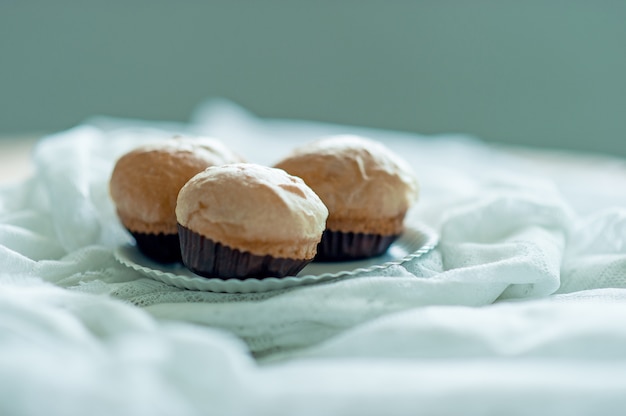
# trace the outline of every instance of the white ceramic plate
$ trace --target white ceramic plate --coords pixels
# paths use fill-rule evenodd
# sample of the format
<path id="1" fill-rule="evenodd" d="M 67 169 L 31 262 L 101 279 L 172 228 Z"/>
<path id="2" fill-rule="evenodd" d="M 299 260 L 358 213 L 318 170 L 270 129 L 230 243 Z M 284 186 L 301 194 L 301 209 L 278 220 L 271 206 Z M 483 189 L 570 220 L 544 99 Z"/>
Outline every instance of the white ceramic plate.
<path id="1" fill-rule="evenodd" d="M 296 276 L 289 276 L 281 278 L 273 277 L 262 278 L 232 279 L 207 278 L 194 274 L 182 265 L 163 265 L 152 261 L 141 254 L 134 245 L 126 245 L 118 247 L 114 253 L 116 259 L 122 264 L 139 272 L 148 277 L 179 288 L 191 290 L 233 293 L 243 293 L 262 292 L 315 283 L 343 277 L 353 276 L 363 273 L 387 268 L 393 265 L 398 265 L 416 259 L 434 248 L 438 242 L 438 235 L 431 229 L 422 225 L 407 226 L 403 234 L 393 243 L 385 254 L 374 258 L 345 262 L 321 263 L 310 263 Z"/>

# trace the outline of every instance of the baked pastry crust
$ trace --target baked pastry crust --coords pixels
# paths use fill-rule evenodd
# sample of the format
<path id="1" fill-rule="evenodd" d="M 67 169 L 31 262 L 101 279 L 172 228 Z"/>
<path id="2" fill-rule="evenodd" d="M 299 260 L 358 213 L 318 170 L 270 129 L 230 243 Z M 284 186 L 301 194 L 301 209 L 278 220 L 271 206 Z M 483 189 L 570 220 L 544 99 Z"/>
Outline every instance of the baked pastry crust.
<path id="1" fill-rule="evenodd" d="M 352 135 L 342 135 L 320 139 L 296 149 L 275 166 L 303 179 L 320 197 L 329 209 L 328 230 L 337 231 L 386 235 L 396 235 L 402 233 L 404 216 L 419 195 L 419 186 L 416 178 L 408 164 L 379 142 Z"/>
<path id="2" fill-rule="evenodd" d="M 242 161 L 242 158 L 230 150 L 217 140 L 209 138 L 184 138 L 178 137 L 169 140 L 139 147 L 123 155 L 116 163 L 110 181 L 110 194 L 116 206 L 117 213 L 123 225 L 131 231 L 150 234 L 177 234 L 175 208 L 177 195 L 182 186 L 192 177 L 209 166 Z"/>
<path id="3" fill-rule="evenodd" d="M 303 259 L 312 259 L 326 225 L 328 210 L 317 195 L 299 178 L 289 175 L 281 170 L 254 164 L 241 163 L 211 167 L 196 175 L 184 185 L 179 194 L 176 207 L 177 220 L 180 225 L 213 241 L 237 250 L 249 252 L 256 255 L 269 255 L 280 258 Z"/>

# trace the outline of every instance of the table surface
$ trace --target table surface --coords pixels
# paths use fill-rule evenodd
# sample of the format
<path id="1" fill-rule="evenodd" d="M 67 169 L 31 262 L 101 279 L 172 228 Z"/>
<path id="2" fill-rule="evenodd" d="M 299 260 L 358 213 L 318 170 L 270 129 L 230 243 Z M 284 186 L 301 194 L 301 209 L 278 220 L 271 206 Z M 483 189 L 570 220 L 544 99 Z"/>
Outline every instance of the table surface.
<path id="1" fill-rule="evenodd" d="M 4 137 L 0 137 L 0 185 L 19 182 L 27 178 L 33 171 L 33 165 L 31 159 L 31 152 L 37 140 L 43 135 L 39 134 L 24 134 Z"/>

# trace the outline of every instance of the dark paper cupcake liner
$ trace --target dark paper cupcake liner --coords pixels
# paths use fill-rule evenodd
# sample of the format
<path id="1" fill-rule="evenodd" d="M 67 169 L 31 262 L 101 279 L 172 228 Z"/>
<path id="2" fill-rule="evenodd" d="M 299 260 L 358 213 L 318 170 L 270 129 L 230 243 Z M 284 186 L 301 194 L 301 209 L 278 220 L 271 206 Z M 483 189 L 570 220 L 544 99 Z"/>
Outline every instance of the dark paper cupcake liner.
<path id="1" fill-rule="evenodd" d="M 164 264 L 179 262 L 181 261 L 180 244 L 178 234 L 152 234 L 129 231 L 136 241 L 137 247 L 142 254 L 151 259 L 157 262 Z"/>
<path id="2" fill-rule="evenodd" d="M 385 235 L 333 231 L 326 229 L 323 234 L 322 238 L 317 248 L 317 254 L 313 261 L 325 262 L 358 260 L 378 256 L 384 254 L 392 243 L 399 237 L 399 235 L 383 236 Z"/>
<path id="3" fill-rule="evenodd" d="M 179 224 L 180 249 L 182 253 L 182 260 L 185 266 L 194 273 L 205 277 L 227 279 L 233 278 L 242 279 L 250 277 L 260 278 L 294 276 L 306 266 L 311 260 L 301 259 L 277 258 L 268 255 L 262 256 L 243 251 L 237 250 L 213 241 Z"/>

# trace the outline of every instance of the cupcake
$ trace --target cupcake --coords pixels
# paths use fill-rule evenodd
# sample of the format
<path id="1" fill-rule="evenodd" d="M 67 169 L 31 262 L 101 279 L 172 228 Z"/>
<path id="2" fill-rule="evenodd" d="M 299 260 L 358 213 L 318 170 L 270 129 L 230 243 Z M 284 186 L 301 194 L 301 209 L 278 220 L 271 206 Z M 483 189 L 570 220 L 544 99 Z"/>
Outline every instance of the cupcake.
<path id="1" fill-rule="evenodd" d="M 138 249 L 149 258 L 161 263 L 169 263 L 180 261 L 180 249 L 175 212 L 176 198 L 181 187 L 194 175 L 210 166 L 242 161 L 242 159 L 217 140 L 208 138 L 180 138 L 175 138 L 139 147 L 122 156 L 115 164 L 109 184 L 110 194 L 115 205 L 118 216 L 122 224 L 134 237 Z"/>
<path id="2" fill-rule="evenodd" d="M 329 210 L 327 226 L 318 249 L 317 261 L 340 261 L 360 259 L 382 255 L 403 231 L 406 212 L 417 198 L 419 189 L 417 181 L 408 164 L 380 143 L 356 136 L 344 135 L 325 138 L 300 146 L 274 166 L 299 177 L 318 194 Z"/>
<path id="3" fill-rule="evenodd" d="M 281 170 L 254 164 L 239 163 L 227 165 L 211 167 L 198 174 L 185 184 L 179 193 L 176 208 L 183 264 L 193 272 L 202 276 L 219 278 L 276 277 L 295 275 L 314 258 L 317 246 L 324 230 L 328 211 L 318 196 L 299 178 L 294 177 Z"/>

